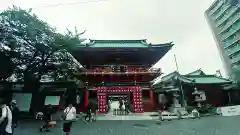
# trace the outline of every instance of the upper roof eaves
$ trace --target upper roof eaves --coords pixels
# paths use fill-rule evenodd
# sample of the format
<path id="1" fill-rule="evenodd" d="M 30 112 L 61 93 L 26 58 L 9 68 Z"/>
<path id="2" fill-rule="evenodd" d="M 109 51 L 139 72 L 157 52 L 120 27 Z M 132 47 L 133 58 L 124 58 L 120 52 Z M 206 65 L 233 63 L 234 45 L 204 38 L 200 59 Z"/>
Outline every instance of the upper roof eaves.
<path id="1" fill-rule="evenodd" d="M 90 42 L 85 46 L 92 48 L 145 48 L 152 47 L 156 48 L 161 47 L 169 47 L 173 46 L 172 41 L 171 43 L 161 44 L 150 44 L 146 42 L 146 39 L 134 40 L 95 40 L 91 39 L 89 40 Z"/>
<path id="2" fill-rule="evenodd" d="M 186 76 L 199 75 L 206 75 L 201 69 L 197 69 L 199 70 L 196 70 L 185 75 Z"/>

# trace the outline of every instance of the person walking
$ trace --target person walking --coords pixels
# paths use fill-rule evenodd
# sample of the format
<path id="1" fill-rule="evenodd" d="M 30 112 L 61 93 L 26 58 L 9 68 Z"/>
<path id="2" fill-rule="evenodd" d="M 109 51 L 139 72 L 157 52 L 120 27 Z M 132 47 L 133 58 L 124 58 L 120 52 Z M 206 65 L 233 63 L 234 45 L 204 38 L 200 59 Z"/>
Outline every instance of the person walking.
<path id="1" fill-rule="evenodd" d="M 10 105 L 12 113 L 12 125 L 13 129 L 11 130 L 14 130 L 14 128 L 17 128 L 19 119 L 19 114 L 20 116 L 19 112 L 20 114 L 19 108 L 18 108 L 16 100 L 12 100 L 11 104 Z"/>
<path id="2" fill-rule="evenodd" d="M 52 118 L 52 114 L 53 110 L 52 109 L 52 105 L 48 104 L 50 105 L 47 105 L 44 109 L 44 114 L 43 112 L 44 116 L 44 119 L 43 117 L 44 121 L 44 124 L 41 126 L 40 131 L 40 132 L 45 131 L 49 132 L 50 131 L 49 126 L 50 121 L 51 123 Z"/>
<path id="3" fill-rule="evenodd" d="M 97 113 L 98 108 L 98 104 L 97 103 L 93 103 L 92 107 L 91 111 L 92 109 L 92 116 L 93 114 L 92 119 L 94 121 L 96 121 Z"/>
<path id="4" fill-rule="evenodd" d="M 72 122 L 76 120 L 76 108 L 70 103 L 69 102 L 68 107 L 64 110 L 64 114 L 63 121 L 64 119 L 63 128 L 63 132 L 67 133 L 66 134 L 66 135 L 70 135 L 71 130 Z"/>
<path id="5" fill-rule="evenodd" d="M 12 113 L 10 108 L 9 107 L 8 105 L 7 107 L 7 102 L 2 99 L 0 99 L 0 115 L 1 113 L 0 122 L 0 135 L 11 135 L 13 134 L 12 129 Z"/>
<path id="6" fill-rule="evenodd" d="M 12 113 L 12 132 L 14 132 L 14 129 L 17 128 L 20 114 L 19 107 L 18 109 L 16 100 L 12 100 L 10 104 L 10 108 Z"/>
<path id="7" fill-rule="evenodd" d="M 92 114 L 91 116 L 92 110 L 92 104 L 91 103 L 89 104 L 88 105 L 86 109 L 86 113 L 85 111 L 86 114 L 84 118 L 85 122 L 86 123 L 91 121 Z"/>

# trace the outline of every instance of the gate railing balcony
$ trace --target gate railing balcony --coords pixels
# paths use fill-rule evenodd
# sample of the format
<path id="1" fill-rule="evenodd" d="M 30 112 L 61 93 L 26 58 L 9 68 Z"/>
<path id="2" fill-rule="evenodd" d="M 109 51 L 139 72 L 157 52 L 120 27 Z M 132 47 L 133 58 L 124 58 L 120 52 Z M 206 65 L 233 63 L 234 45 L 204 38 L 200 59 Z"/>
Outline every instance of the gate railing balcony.
<path id="1" fill-rule="evenodd" d="M 142 74 L 157 73 L 162 73 L 161 68 L 153 68 L 149 69 L 141 68 L 127 68 L 126 70 L 122 71 L 117 71 L 119 70 L 115 71 L 117 70 L 114 71 L 110 68 L 96 68 L 94 69 L 89 69 L 85 72 L 81 72 L 78 74 Z"/>

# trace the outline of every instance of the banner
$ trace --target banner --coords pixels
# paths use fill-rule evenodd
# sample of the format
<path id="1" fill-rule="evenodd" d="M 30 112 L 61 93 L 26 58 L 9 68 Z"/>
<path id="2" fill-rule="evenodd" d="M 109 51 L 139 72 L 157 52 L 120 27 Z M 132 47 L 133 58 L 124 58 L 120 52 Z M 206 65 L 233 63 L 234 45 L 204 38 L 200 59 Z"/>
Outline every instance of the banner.
<path id="1" fill-rule="evenodd" d="M 223 116 L 235 116 L 240 115 L 240 105 L 236 105 L 238 106 L 232 106 L 222 107 L 217 109 L 217 113 L 223 114 L 221 115 Z"/>

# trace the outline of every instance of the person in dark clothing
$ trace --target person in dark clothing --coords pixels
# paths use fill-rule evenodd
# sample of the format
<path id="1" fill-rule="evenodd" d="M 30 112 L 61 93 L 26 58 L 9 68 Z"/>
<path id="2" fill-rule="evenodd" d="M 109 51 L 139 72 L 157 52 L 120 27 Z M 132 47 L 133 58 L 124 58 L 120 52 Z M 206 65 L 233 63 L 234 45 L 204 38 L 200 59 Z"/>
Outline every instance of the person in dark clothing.
<path id="1" fill-rule="evenodd" d="M 125 113 L 128 114 L 130 109 L 130 105 L 128 100 L 126 100 L 125 103 Z"/>
<path id="2" fill-rule="evenodd" d="M 119 109 L 122 110 L 123 102 L 123 100 L 121 98 L 119 101 Z"/>
<path id="3" fill-rule="evenodd" d="M 19 112 L 20 114 L 19 108 L 17 106 L 16 100 L 12 100 L 10 107 L 11 107 L 12 115 L 12 127 L 15 128 L 18 126 L 19 114 L 20 116 Z"/>
<path id="4" fill-rule="evenodd" d="M 93 115 L 93 120 L 96 121 L 97 110 L 98 108 L 98 104 L 94 103 L 93 102 L 92 109 L 91 108 Z"/>
<path id="5" fill-rule="evenodd" d="M 40 129 L 41 133 L 43 131 L 50 131 L 49 128 L 49 123 L 52 119 L 52 106 L 51 105 L 47 105 L 44 109 L 44 123 Z"/>
<path id="6" fill-rule="evenodd" d="M 91 104 L 88 104 L 88 106 L 86 110 L 85 121 L 87 121 L 87 117 L 89 122 L 91 119 L 91 115 L 92 109 L 91 111 L 92 107 L 91 109 Z"/>

